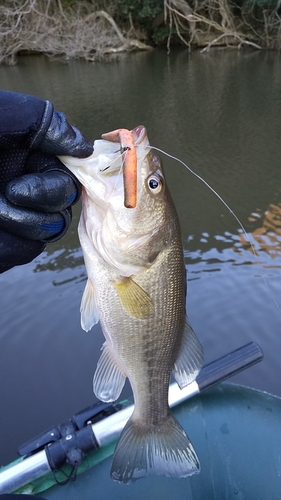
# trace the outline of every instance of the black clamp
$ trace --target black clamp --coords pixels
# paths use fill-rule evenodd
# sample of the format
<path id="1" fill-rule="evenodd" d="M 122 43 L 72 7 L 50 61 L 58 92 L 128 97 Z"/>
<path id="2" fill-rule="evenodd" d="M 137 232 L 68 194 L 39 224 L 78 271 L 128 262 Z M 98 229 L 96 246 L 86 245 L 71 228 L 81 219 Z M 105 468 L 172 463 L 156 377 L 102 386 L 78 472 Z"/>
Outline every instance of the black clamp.
<path id="1" fill-rule="evenodd" d="M 64 464 L 68 464 L 72 466 L 72 470 L 66 481 L 61 484 L 63 484 L 71 479 L 75 479 L 78 466 L 82 463 L 83 457 L 89 452 L 99 448 L 98 442 L 92 429 L 93 424 L 119 411 L 123 407 L 120 405 L 113 405 L 110 403 L 102 403 L 100 402 L 74 415 L 68 422 L 61 424 L 46 431 L 22 445 L 18 450 L 19 455 L 27 457 L 44 449 L 47 457 L 50 468 L 54 472 L 59 471 Z"/>

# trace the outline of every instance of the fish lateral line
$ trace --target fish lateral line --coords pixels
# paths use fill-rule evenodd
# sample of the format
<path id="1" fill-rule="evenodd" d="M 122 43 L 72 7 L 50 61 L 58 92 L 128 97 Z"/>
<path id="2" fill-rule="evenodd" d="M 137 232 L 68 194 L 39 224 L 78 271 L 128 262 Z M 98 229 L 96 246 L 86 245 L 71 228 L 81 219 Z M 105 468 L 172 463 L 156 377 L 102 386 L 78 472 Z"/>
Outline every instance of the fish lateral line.
<path id="1" fill-rule="evenodd" d="M 279 305 L 272 295 L 268 282 L 264 274 L 262 263 L 259 259 L 253 243 L 251 237 L 238 217 L 223 198 L 219 194 L 207 181 L 193 170 L 182 160 L 169 153 L 168 153 L 161 149 L 154 146 L 150 145 L 148 146 L 144 146 L 148 149 L 153 149 L 178 162 L 182 164 L 186 169 L 206 186 L 219 200 L 227 209 L 237 222 L 242 230 L 246 239 L 250 246 L 257 263 L 262 267 L 261 272 L 262 277 L 271 299 L 275 305 L 279 310 L 281 309 Z"/>
<path id="2" fill-rule="evenodd" d="M 127 375 L 132 386 L 135 403 L 135 412 L 119 440 L 112 463 L 111 475 L 114 480 L 123 483 L 133 482 L 147 476 L 186 477 L 199 472 L 200 466 L 196 453 L 186 433 L 169 410 L 168 401 L 168 383 L 171 370 L 175 369 L 175 378 L 182 387 L 197 375 L 201 367 L 201 349 L 192 337 L 192 329 L 184 328 L 185 314 L 185 277 L 183 271 L 183 252 L 180 229 L 175 208 L 169 196 L 168 186 L 162 197 L 147 197 L 147 176 L 152 170 L 162 175 L 162 168 L 156 153 L 150 153 L 144 148 L 138 149 L 130 143 L 130 135 L 128 141 L 112 140 L 111 144 L 102 142 L 98 144 L 97 155 L 85 167 L 86 172 L 82 179 L 86 188 L 82 203 L 82 216 L 79 223 L 79 236 L 84 258 L 88 279 L 81 303 L 81 323 L 87 331 L 99 320 L 106 342 L 94 376 L 93 387 L 98 398 L 104 401 L 114 401 L 121 393 Z M 132 163 L 132 151 L 137 158 L 138 200 L 137 211 L 124 211 L 124 165 L 122 173 L 122 156 L 110 154 L 120 147 L 120 143 L 131 148 L 120 153 Z M 144 126 L 140 126 L 131 132 L 137 145 L 143 146 L 149 142 Z M 120 139 L 120 129 L 104 135 L 102 139 Z M 151 247 L 159 258 L 153 260 L 153 265 L 148 266 L 146 255 L 151 256 Z M 106 168 L 116 157 L 111 172 L 102 174 L 97 170 Z M 145 245 L 140 251 L 133 251 L 140 236 Z M 163 223 L 171 235 L 169 239 L 164 231 L 158 232 L 159 224 Z M 134 176 L 133 163 L 127 171 L 129 184 Z M 116 220 L 115 214 L 121 217 L 122 228 Z M 123 232 L 131 238 L 124 244 Z M 128 246 L 133 248 L 132 259 Z M 150 271 L 141 274 L 143 267 Z M 147 211 L 147 217 L 139 215 Z"/>

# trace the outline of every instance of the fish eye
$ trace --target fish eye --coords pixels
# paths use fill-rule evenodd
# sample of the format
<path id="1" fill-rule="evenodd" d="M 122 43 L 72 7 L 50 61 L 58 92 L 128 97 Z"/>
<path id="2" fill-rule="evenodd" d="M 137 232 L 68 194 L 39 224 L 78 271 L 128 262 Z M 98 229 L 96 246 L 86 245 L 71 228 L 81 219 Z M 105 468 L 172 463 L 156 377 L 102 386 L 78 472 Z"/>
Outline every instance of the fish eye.
<path id="1" fill-rule="evenodd" d="M 153 194 L 157 194 L 161 192 L 163 187 L 163 183 L 161 179 L 158 176 L 154 175 L 153 175 L 148 178 L 148 185 L 149 189 Z"/>

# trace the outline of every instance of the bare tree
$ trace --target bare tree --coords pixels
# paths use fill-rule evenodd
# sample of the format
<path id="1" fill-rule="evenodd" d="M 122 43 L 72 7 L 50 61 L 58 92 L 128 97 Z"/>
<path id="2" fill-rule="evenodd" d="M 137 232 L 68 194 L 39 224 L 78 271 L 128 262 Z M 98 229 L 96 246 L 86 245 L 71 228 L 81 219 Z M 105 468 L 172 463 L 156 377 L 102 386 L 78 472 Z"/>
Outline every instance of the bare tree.
<path id="1" fill-rule="evenodd" d="M 70 4 L 63 0 L 0 0 L 0 63 L 15 64 L 18 53 L 31 52 L 39 52 L 47 55 L 66 58 L 81 58 L 92 61 L 133 49 L 145 50 L 152 48 L 142 41 L 145 37 L 144 28 L 134 26 L 132 16 L 128 15 L 127 29 L 119 26 L 114 18 L 117 13 L 115 0 L 97 0 L 93 2 L 77 0 Z M 190 48 L 194 46 L 206 52 L 215 46 L 239 47 L 248 46 L 258 49 L 263 48 L 281 49 L 281 0 L 273 2 L 263 3 L 263 8 L 254 0 L 246 0 L 239 6 L 236 0 L 163 0 L 164 22 L 169 25 L 169 34 L 167 42 L 168 51 L 170 50 L 171 42 L 175 37 Z"/>
<path id="2" fill-rule="evenodd" d="M 255 16 L 255 2 L 249 0 L 244 2 L 239 9 L 238 3 L 230 0 L 191 0 L 188 2 L 185 0 L 164 0 L 165 17 L 166 21 L 169 19 L 170 29 L 170 36 L 168 42 L 168 50 L 170 45 L 171 33 L 175 30 L 178 36 L 189 48 L 193 45 L 201 47 L 203 52 L 214 46 L 228 46 L 240 48 L 244 45 L 248 45 L 257 49 L 264 48 L 281 48 L 281 20 L 279 15 L 279 11 L 281 7 L 281 0 L 276 1 L 275 7 L 268 8 L 259 8 L 258 15 Z"/>
<path id="3" fill-rule="evenodd" d="M 27 52 L 38 52 L 49 55 L 67 58 L 82 58 L 89 61 L 100 59 L 106 55 L 135 49 L 144 50 L 151 48 L 137 39 L 124 35 L 110 14 L 102 10 L 95 10 L 92 4 L 85 2 L 77 2 L 76 8 L 64 9 L 60 0 L 16 0 L 12 2 L 5 0 L 0 4 L 0 63 L 15 64 L 18 53 Z"/>

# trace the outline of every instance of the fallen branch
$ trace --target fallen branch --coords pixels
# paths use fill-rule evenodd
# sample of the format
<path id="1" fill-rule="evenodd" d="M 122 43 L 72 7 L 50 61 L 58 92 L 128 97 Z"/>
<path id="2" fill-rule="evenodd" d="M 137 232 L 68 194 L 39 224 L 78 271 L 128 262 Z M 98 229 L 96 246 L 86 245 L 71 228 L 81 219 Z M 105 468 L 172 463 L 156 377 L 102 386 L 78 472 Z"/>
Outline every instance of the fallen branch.
<path id="1" fill-rule="evenodd" d="M 249 45 L 252 46 L 257 49 L 261 49 L 262 48 L 258 45 L 254 43 L 242 38 L 241 36 L 236 33 L 223 33 L 218 37 L 211 41 L 207 46 L 203 48 L 200 52 L 201 53 L 208 51 L 209 51 L 212 46 L 217 44 L 223 37 L 230 37 L 238 39 L 241 43 L 237 44 L 239 50 L 243 44 Z"/>

